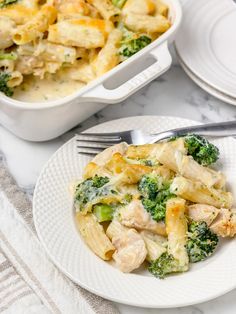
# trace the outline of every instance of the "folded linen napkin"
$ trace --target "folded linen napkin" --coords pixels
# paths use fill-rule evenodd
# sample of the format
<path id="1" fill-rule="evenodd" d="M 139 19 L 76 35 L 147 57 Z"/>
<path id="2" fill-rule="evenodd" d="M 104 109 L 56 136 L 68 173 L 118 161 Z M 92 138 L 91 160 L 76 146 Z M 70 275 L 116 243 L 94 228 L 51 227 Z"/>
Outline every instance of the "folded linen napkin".
<path id="1" fill-rule="evenodd" d="M 50 313 L 75 314 L 92 314 L 96 313 L 101 314 L 118 314 L 119 312 L 112 303 L 90 293 L 75 284 L 60 272 L 48 258 L 43 249 L 37 237 L 33 222 L 32 211 L 32 204 L 24 192 L 19 188 L 14 180 L 9 173 L 2 157 L 0 155 L 0 312 L 16 314 L 26 313 L 43 314 Z"/>

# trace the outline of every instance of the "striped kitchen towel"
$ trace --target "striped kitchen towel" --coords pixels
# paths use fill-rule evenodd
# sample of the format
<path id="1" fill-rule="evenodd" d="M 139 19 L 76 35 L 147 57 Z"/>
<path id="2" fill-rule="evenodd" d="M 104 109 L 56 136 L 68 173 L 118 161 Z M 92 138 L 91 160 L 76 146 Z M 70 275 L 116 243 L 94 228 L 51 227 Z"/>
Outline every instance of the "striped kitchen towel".
<path id="1" fill-rule="evenodd" d="M 0 313 L 17 314 L 26 314 L 30 313 L 39 314 L 53 313 L 72 314 L 118 314 L 118 311 L 112 303 L 92 294 L 73 283 L 58 270 L 51 262 L 46 255 L 37 237 L 33 223 L 32 210 L 31 202 L 25 194 L 17 185 L 9 173 L 3 159 L 0 155 Z"/>

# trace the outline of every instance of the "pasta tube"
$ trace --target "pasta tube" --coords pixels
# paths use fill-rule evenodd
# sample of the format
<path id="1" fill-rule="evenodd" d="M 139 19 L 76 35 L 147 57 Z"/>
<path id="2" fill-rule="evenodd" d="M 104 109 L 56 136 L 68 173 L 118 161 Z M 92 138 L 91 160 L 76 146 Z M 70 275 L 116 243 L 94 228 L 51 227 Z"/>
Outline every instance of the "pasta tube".
<path id="1" fill-rule="evenodd" d="M 38 10 L 30 8 L 27 7 L 21 4 L 12 4 L 0 10 L 0 16 L 3 17 L 8 17 L 18 25 L 21 25 L 27 23 L 29 19 L 29 17 L 34 17 L 38 11 Z"/>
<path id="2" fill-rule="evenodd" d="M 154 1 L 152 0 L 127 0 L 122 10 L 123 13 L 126 14 L 132 13 L 137 14 L 148 15 L 152 15 L 155 11 L 156 7 Z"/>
<path id="3" fill-rule="evenodd" d="M 173 181 L 170 187 L 171 192 L 187 200 L 197 203 L 211 205 L 219 208 L 223 207 L 230 208 L 232 207 L 233 199 L 231 192 L 226 192 L 210 187 L 208 187 L 202 183 L 197 181 L 192 181 L 183 177 L 176 177 Z"/>
<path id="4" fill-rule="evenodd" d="M 89 15 L 90 11 L 88 6 L 85 2 L 84 0 L 56 0 L 55 2 L 58 10 L 58 12 L 68 15 L 72 14 L 72 15 L 76 14 L 81 15 Z"/>
<path id="5" fill-rule="evenodd" d="M 122 38 L 122 33 L 120 30 L 116 29 L 111 32 L 105 45 L 99 53 L 97 57 L 92 64 L 94 70 L 97 76 L 101 76 L 102 75 L 108 71 L 113 68 L 118 64 L 120 60 L 118 52 L 119 45 Z"/>
<path id="6" fill-rule="evenodd" d="M 49 25 L 53 24 L 55 21 L 57 17 L 57 13 L 56 9 L 52 6 L 46 5 L 44 5 L 38 13 L 31 19 L 25 24 L 21 26 L 18 26 L 15 32 L 14 31 L 13 41 L 18 45 L 20 45 L 28 43 L 35 40 L 37 38 L 48 29 Z"/>
<path id="7" fill-rule="evenodd" d="M 171 25 L 167 18 L 161 15 L 157 15 L 156 17 L 152 16 L 137 14 L 130 13 L 126 15 L 125 15 L 123 19 L 124 20 L 124 24 L 131 30 L 135 32 L 156 33 L 162 33 L 166 31 L 170 28 Z"/>
<path id="8" fill-rule="evenodd" d="M 10 78 L 7 83 L 7 85 L 11 88 L 15 87 L 19 85 L 23 82 L 23 78 L 22 74 L 18 71 L 14 71 L 10 73 Z"/>
<path id="9" fill-rule="evenodd" d="M 81 235 L 87 244 L 94 253 L 98 256 L 104 260 L 110 260 L 115 250 L 114 246 L 112 244 L 109 239 L 106 235 L 104 231 L 102 226 L 97 222 L 95 216 L 91 214 L 84 215 L 80 213 L 76 213 L 76 219 L 79 230 Z"/>
<path id="10" fill-rule="evenodd" d="M 162 145 L 160 149 L 156 150 L 156 159 L 161 163 L 167 167 L 183 176 L 192 180 L 198 180 L 208 186 L 212 186 L 221 187 L 225 185 L 225 179 L 223 174 L 221 173 L 200 165 L 190 156 L 185 155 L 171 144 L 171 142 L 167 142 Z"/>
<path id="11" fill-rule="evenodd" d="M 167 239 L 160 236 L 161 239 L 162 237 L 162 240 L 158 239 L 157 236 L 145 231 L 143 231 L 140 233 L 145 243 L 147 251 L 147 255 L 146 259 L 150 262 L 158 259 L 161 255 L 167 251 L 166 247 L 165 246 L 167 243 Z"/>
<path id="12" fill-rule="evenodd" d="M 118 237 L 121 233 L 126 231 L 129 230 L 129 229 L 124 226 L 117 220 L 112 220 L 112 221 L 109 225 L 106 231 L 106 235 L 112 240 L 113 237 Z"/>
<path id="13" fill-rule="evenodd" d="M 121 178 L 120 179 L 123 183 L 134 184 L 140 181 L 141 177 L 146 174 L 152 172 L 152 167 L 142 165 L 138 164 L 128 164 L 125 159 L 124 159 L 120 153 L 115 153 L 110 160 L 105 166 L 107 170 L 108 170 L 114 174 L 121 174 Z"/>
<path id="14" fill-rule="evenodd" d="M 81 47 L 89 49 L 93 48 L 104 47 L 106 39 L 110 31 L 114 28 L 113 24 L 109 21 L 105 21 L 101 19 L 94 19 L 87 17 L 82 17 L 79 19 L 67 20 L 61 21 L 56 24 L 50 26 L 49 29 L 48 40 L 52 42 L 61 44 L 71 46 Z"/>
<path id="15" fill-rule="evenodd" d="M 119 14 L 120 14 L 120 10 L 111 3 L 111 1 L 107 0 L 88 0 L 88 3 L 92 4 L 98 11 L 104 19 L 109 20 L 113 17 Z"/>
<path id="16" fill-rule="evenodd" d="M 184 140 L 181 138 L 177 139 L 177 140 L 165 143 L 148 144 L 142 145 L 132 145 L 128 146 L 125 156 L 128 158 L 135 159 L 150 159 L 155 158 L 159 150 L 160 150 L 164 147 L 163 146 L 167 144 L 170 149 L 172 150 L 176 150 L 180 151 L 184 154 L 188 154 L 184 144 Z"/>
<path id="17" fill-rule="evenodd" d="M 185 200 L 180 198 L 174 198 L 168 200 L 166 206 L 166 227 L 168 238 L 168 250 L 169 254 L 173 255 L 174 258 L 179 261 L 179 265 L 183 271 L 188 269 L 189 260 L 187 252 L 185 247 L 186 243 L 187 225 L 187 221 L 185 215 Z"/>
<path id="18" fill-rule="evenodd" d="M 95 79 L 95 75 L 91 66 L 88 62 L 82 59 L 77 61 L 72 65 L 72 67 L 65 68 L 65 70 L 63 70 L 64 75 L 70 79 L 83 82 L 86 83 L 88 83 L 94 79 Z"/>

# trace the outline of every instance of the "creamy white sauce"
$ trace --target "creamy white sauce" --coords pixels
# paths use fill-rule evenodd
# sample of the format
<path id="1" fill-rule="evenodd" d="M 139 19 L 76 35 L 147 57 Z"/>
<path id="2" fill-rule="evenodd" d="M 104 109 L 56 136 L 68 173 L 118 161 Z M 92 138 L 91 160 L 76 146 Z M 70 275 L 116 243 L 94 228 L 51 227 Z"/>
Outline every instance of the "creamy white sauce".
<path id="1" fill-rule="evenodd" d="M 13 98 L 20 101 L 29 102 L 43 102 L 60 99 L 73 93 L 85 86 L 85 84 L 78 81 L 74 81 L 68 78 L 58 77 L 54 75 L 51 75 L 44 79 L 40 79 L 31 75 L 24 78 L 24 82 L 19 86 L 15 88 Z"/>

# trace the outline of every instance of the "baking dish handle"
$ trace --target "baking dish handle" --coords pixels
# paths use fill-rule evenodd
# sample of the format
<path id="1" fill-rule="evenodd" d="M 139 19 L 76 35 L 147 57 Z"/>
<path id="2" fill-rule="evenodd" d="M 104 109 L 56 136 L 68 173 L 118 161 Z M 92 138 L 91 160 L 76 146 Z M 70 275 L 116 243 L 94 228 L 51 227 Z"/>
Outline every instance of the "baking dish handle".
<path id="1" fill-rule="evenodd" d="M 120 86 L 114 89 L 108 89 L 104 87 L 103 83 L 90 90 L 81 96 L 88 101 L 93 101 L 107 103 L 116 103 L 122 101 L 150 82 L 154 79 L 161 75 L 168 70 L 172 62 L 172 58 L 169 51 L 167 41 L 160 46 L 152 50 L 149 54 L 156 59 L 156 62 Z"/>

